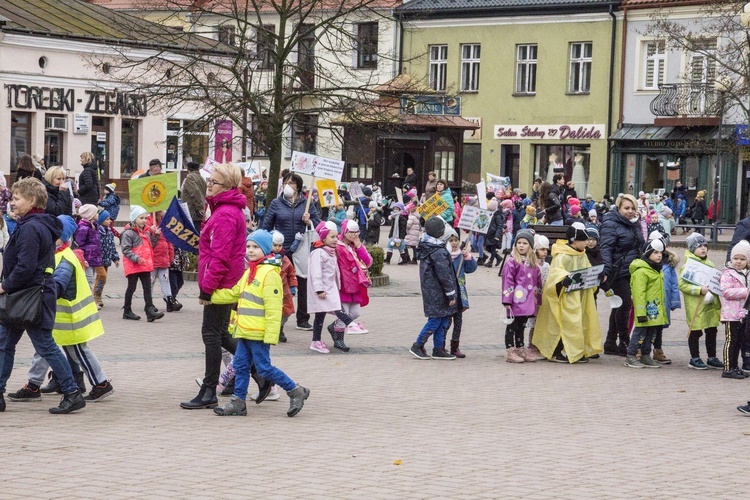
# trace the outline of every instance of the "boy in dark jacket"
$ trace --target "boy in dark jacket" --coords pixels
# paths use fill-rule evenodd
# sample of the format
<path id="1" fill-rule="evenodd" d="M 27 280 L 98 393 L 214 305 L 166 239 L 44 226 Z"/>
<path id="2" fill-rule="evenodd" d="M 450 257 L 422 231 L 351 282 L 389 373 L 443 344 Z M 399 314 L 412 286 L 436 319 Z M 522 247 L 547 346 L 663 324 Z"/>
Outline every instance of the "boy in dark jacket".
<path id="1" fill-rule="evenodd" d="M 417 254 L 420 264 L 420 280 L 424 311 L 428 320 L 411 348 L 410 353 L 420 360 L 433 359 L 452 360 L 456 358 L 444 349 L 446 331 L 451 318 L 457 311 L 457 296 L 458 284 L 452 263 L 451 257 L 444 241 L 440 239 L 445 234 L 445 224 L 440 217 L 432 217 L 425 222 L 425 232 L 418 246 Z M 432 356 L 428 355 L 424 347 L 429 337 L 434 335 Z"/>

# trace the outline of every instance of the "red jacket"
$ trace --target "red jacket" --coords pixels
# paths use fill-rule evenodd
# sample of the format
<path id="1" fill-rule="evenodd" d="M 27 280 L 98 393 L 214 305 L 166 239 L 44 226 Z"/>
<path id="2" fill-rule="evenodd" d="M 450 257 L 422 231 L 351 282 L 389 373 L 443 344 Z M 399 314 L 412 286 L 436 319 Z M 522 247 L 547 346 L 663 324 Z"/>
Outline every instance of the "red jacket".
<path id="1" fill-rule="evenodd" d="M 240 192 L 246 197 L 246 207 L 250 210 L 251 214 L 255 214 L 255 207 L 254 186 L 253 181 L 248 177 L 243 177 L 241 185 L 239 187 Z"/>
<path id="2" fill-rule="evenodd" d="M 150 272 L 154 270 L 152 243 L 150 239 L 150 233 L 147 233 L 135 227 L 126 226 L 126 230 L 122 233 L 121 240 L 121 246 L 124 258 L 123 261 L 124 272 L 125 276 L 143 272 Z"/>
<path id="3" fill-rule="evenodd" d="M 174 258 L 174 247 L 166 239 L 163 234 L 160 234 L 157 242 L 153 249 L 153 264 L 155 269 L 160 269 L 169 268 Z M 152 214 L 147 219 L 145 230 L 149 231 L 153 224 Z"/>
<path id="4" fill-rule="evenodd" d="M 298 285 L 295 269 L 289 258 L 283 254 L 282 259 L 281 275 L 283 284 L 283 305 L 282 314 L 285 316 L 290 316 L 295 313 L 295 308 L 293 298 L 290 287 L 297 287 Z"/>

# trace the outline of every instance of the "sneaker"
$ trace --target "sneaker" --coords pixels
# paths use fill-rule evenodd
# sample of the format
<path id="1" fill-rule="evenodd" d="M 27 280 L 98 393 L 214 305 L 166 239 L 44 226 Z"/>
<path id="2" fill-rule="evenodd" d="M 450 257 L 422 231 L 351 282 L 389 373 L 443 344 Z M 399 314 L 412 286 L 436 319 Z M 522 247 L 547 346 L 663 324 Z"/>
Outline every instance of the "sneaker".
<path id="1" fill-rule="evenodd" d="M 698 370 L 707 370 L 708 366 L 704 363 L 700 357 L 696 358 L 694 358 L 689 361 L 689 368 L 692 368 Z"/>
<path id="2" fill-rule="evenodd" d="M 214 413 L 220 416 L 247 416 L 247 411 L 246 402 L 243 400 L 235 396 L 232 396 L 227 404 L 220 407 L 216 407 L 213 409 Z"/>
<path id="3" fill-rule="evenodd" d="M 423 360 L 427 360 L 431 359 L 427 353 L 424 347 L 416 343 L 414 343 L 410 349 L 409 352 L 418 359 Z"/>
<path id="4" fill-rule="evenodd" d="M 737 407 L 737 410 L 746 415 L 750 416 L 750 400 L 747 405 Z"/>
<path id="5" fill-rule="evenodd" d="M 365 334 L 369 333 L 369 331 L 364 329 L 360 326 L 362 324 L 360 323 L 350 323 L 352 324 L 348 325 L 345 331 L 347 335 L 358 335 Z"/>
<path id="6" fill-rule="evenodd" d="M 640 369 L 641 368 L 645 368 L 645 364 L 638 360 L 637 360 L 635 356 L 632 356 L 628 355 L 624 364 L 627 367 Z"/>
<path id="7" fill-rule="evenodd" d="M 733 369 L 731 370 L 727 370 L 723 371 L 722 376 L 722 378 L 734 379 L 743 380 L 746 378 L 744 374 L 741 370 Z"/>
<path id="8" fill-rule="evenodd" d="M 445 348 L 437 348 L 433 350 L 431 358 L 441 360 L 455 360 L 457 356 L 451 354 L 447 352 Z"/>
<path id="9" fill-rule="evenodd" d="M 296 328 L 296 329 L 301 330 L 308 331 L 312 331 L 313 329 L 312 325 L 309 324 L 309 322 L 304 322 L 302 323 L 297 323 Z"/>
<path id="10" fill-rule="evenodd" d="M 722 361 L 721 361 L 716 357 L 709 357 L 706 363 L 708 367 L 718 369 L 723 369 L 724 365 Z"/>
<path id="11" fill-rule="evenodd" d="M 521 356 L 520 352 L 520 348 L 510 347 L 506 349 L 506 362 L 511 363 L 524 363 L 525 359 Z"/>
<path id="12" fill-rule="evenodd" d="M 563 363 L 569 363 L 569 361 L 566 355 L 565 355 L 561 352 L 562 353 L 555 354 L 550 358 L 549 359 L 550 362 Z"/>
<path id="13" fill-rule="evenodd" d="M 531 349 L 528 349 L 524 347 L 522 347 L 517 349 L 517 353 L 524 359 L 524 362 L 534 362 L 538 359 L 536 355 L 532 353 Z"/>
<path id="14" fill-rule="evenodd" d="M 280 393 L 276 385 L 274 385 L 271 390 L 267 397 L 263 400 L 266 401 L 276 401 L 280 399 Z M 258 393 L 254 394 L 249 396 L 250 399 L 254 401 L 258 398 Z"/>
<path id="15" fill-rule="evenodd" d="M 647 368 L 661 368 L 661 363 L 660 363 L 656 361 L 649 355 L 642 355 L 640 360 L 639 360 L 641 364 L 642 364 Z"/>
<path id="16" fill-rule="evenodd" d="M 59 406 L 49 409 L 49 413 L 54 414 L 68 414 L 74 411 L 80 410 L 86 406 L 86 402 L 80 391 L 76 390 L 74 393 L 64 394 Z"/>
<path id="17" fill-rule="evenodd" d="M 589 360 L 587 357 L 583 356 L 582 357 L 574 362 L 575 363 L 584 363 L 584 364 L 589 362 Z"/>
<path id="18" fill-rule="evenodd" d="M 30 402 L 41 401 L 41 393 L 40 388 L 32 385 L 27 384 L 22 388 L 14 393 L 9 393 L 8 397 L 11 401 L 18 402 Z"/>
<path id="19" fill-rule="evenodd" d="M 326 354 L 330 353 L 330 352 L 325 343 L 321 341 L 313 341 L 310 346 L 310 349 L 321 353 Z"/>
<path id="20" fill-rule="evenodd" d="M 89 393 L 89 394 L 83 398 L 87 401 L 95 402 L 100 401 L 110 396 L 114 393 L 113 387 L 109 381 L 107 381 L 103 384 L 94 386 Z"/>

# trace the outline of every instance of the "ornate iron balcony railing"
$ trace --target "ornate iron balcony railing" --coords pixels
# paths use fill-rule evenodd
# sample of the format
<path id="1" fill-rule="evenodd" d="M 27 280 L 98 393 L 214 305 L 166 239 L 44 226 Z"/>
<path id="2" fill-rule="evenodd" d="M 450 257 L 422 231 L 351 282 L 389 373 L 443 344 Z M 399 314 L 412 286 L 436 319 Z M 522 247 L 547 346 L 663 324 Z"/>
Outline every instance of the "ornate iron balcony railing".
<path id="1" fill-rule="evenodd" d="M 653 115 L 660 117 L 714 117 L 720 115 L 720 103 L 719 94 L 709 84 L 699 84 L 686 83 L 682 84 L 664 84 L 659 87 L 660 93 L 650 102 L 650 109 Z"/>

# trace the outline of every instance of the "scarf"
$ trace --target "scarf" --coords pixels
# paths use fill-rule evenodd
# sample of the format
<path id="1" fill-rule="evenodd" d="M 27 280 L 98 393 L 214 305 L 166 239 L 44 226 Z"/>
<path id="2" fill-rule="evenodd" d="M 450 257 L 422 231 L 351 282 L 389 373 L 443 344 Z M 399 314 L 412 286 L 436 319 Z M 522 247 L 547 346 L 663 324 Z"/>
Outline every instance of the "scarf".
<path id="1" fill-rule="evenodd" d="M 335 248 L 325 245 L 322 241 L 318 240 L 313 243 L 313 249 L 322 249 L 326 251 L 329 255 L 334 256 L 335 256 Z"/>

